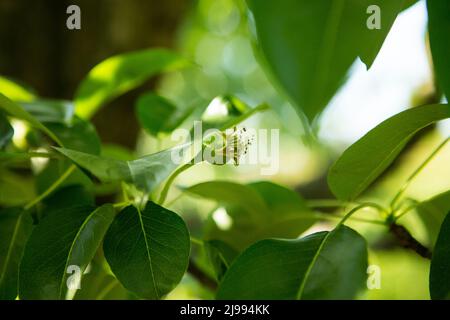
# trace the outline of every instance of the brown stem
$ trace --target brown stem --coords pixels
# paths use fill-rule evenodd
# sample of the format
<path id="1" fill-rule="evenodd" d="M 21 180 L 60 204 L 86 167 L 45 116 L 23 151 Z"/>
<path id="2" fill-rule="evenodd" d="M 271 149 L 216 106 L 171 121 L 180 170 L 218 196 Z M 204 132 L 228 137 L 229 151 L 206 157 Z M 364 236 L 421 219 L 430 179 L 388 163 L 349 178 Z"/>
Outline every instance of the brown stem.
<path id="1" fill-rule="evenodd" d="M 396 224 L 395 222 L 390 224 L 389 231 L 398 239 L 401 246 L 408 249 L 411 249 L 424 258 L 431 259 L 432 255 L 431 251 L 412 236 L 411 234 L 404 226 Z"/>
<path id="2" fill-rule="evenodd" d="M 206 287 L 214 291 L 217 290 L 217 282 L 202 270 L 191 260 L 189 262 L 188 269 L 187 271 L 199 282 Z"/>

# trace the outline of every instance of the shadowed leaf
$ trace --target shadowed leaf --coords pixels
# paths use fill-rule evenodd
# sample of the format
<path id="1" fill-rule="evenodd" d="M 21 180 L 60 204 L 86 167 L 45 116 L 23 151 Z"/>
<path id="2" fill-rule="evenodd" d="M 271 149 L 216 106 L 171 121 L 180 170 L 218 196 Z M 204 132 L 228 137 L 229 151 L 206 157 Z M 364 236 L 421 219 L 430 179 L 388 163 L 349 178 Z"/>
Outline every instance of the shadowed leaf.
<path id="1" fill-rule="evenodd" d="M 0 210 L 0 300 L 14 300 L 17 296 L 19 264 L 21 260 L 25 244 L 32 229 L 32 220 L 30 215 L 19 208 L 10 208 L 6 209 Z"/>
<path id="2" fill-rule="evenodd" d="M 165 98 L 152 93 L 147 93 L 139 98 L 136 105 L 136 113 L 141 126 L 151 134 L 156 136 L 160 133 L 170 133 L 180 125 L 194 111 L 194 107 L 183 109 L 179 109 L 171 102 Z"/>
<path id="3" fill-rule="evenodd" d="M 68 267 L 73 266 L 78 267 L 81 276 L 96 253 L 110 224 L 113 220 L 115 212 L 111 204 L 107 204 L 97 208 L 90 206 L 79 206 L 68 208 L 53 212 L 40 221 L 28 240 L 20 267 L 19 276 L 19 295 L 21 299 L 65 299 L 67 290 L 67 281 L 69 276 Z"/>
<path id="4" fill-rule="evenodd" d="M 450 299 L 450 214 L 448 214 L 442 224 L 436 244 L 433 253 L 430 270 L 430 295 L 433 300 L 437 300 Z"/>
<path id="5" fill-rule="evenodd" d="M 450 99 L 450 51 L 450 42 L 448 41 L 450 32 L 450 2 L 446 0 L 428 0 L 427 3 L 430 46 L 433 59 L 434 69 L 436 73 L 438 84 L 443 91 L 448 99 Z"/>
<path id="6" fill-rule="evenodd" d="M 105 256 L 113 272 L 125 288 L 143 298 L 152 299 L 160 299 L 169 292 L 179 283 L 187 268 L 189 259 L 190 245 L 189 233 L 183 220 L 177 214 L 149 201 L 143 211 L 133 206 L 128 206 L 119 213 L 107 233 L 103 247 Z"/>
<path id="7" fill-rule="evenodd" d="M 224 206 L 228 215 L 231 219 L 231 225 L 228 229 L 218 225 L 212 219 L 206 227 L 205 234 L 206 239 L 217 239 L 228 243 L 234 248 L 240 250 L 257 241 L 266 238 L 272 237 L 295 238 L 309 228 L 316 220 L 302 198 L 293 191 L 270 182 L 264 181 L 252 183 L 246 185 L 225 181 L 212 181 L 202 183 L 189 187 L 184 191 L 213 200 Z"/>

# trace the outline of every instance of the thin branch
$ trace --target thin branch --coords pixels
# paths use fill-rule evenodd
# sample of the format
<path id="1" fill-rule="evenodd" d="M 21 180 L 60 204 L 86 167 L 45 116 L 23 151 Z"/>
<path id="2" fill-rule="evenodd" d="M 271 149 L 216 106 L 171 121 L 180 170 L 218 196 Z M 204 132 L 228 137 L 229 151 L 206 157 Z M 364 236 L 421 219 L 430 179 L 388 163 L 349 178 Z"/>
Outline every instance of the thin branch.
<path id="1" fill-rule="evenodd" d="M 216 281 L 207 274 L 196 265 L 194 261 L 190 260 L 189 262 L 188 269 L 187 271 L 201 284 L 206 287 L 212 290 L 212 291 L 216 291 L 218 286 Z"/>
<path id="2" fill-rule="evenodd" d="M 431 259 L 432 253 L 428 248 L 423 245 L 411 235 L 411 233 L 403 226 L 392 222 L 389 227 L 390 232 L 398 239 L 401 246 L 408 249 L 411 249 L 424 258 Z"/>

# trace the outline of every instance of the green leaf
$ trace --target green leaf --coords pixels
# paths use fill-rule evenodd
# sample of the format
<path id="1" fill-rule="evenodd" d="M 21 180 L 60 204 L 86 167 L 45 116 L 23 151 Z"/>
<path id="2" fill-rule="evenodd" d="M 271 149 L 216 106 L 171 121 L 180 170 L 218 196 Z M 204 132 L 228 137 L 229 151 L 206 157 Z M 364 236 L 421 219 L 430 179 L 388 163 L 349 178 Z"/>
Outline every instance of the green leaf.
<path id="1" fill-rule="evenodd" d="M 131 174 L 126 162 L 120 160 L 110 159 L 74 150 L 61 148 L 54 148 L 58 151 L 74 162 L 81 167 L 92 173 L 95 176 L 103 182 L 108 182 L 124 180 L 129 181 L 131 180 Z"/>
<path id="2" fill-rule="evenodd" d="M 414 5 L 414 4 L 418 2 L 418 0 L 404 0 L 403 3 L 402 11 L 403 10 L 405 10 L 409 8 Z"/>
<path id="3" fill-rule="evenodd" d="M 0 111 L 0 150 L 4 149 L 9 143 L 11 140 L 13 136 L 14 132 L 14 130 L 10 124 L 4 113 Z"/>
<path id="4" fill-rule="evenodd" d="M 94 126 L 89 121 L 74 117 L 70 124 L 56 123 L 49 123 L 47 127 L 58 136 L 66 148 L 89 153 L 99 155 L 101 150 L 101 142 L 99 137 Z"/>
<path id="5" fill-rule="evenodd" d="M 240 122 L 240 118 L 244 116 L 248 118 L 251 111 L 257 108 L 252 108 L 236 97 L 231 95 L 222 95 L 214 98 L 206 107 L 201 116 L 202 126 L 203 132 L 211 128 L 221 129 L 222 130 L 233 126 L 233 124 L 237 124 Z"/>
<path id="6" fill-rule="evenodd" d="M 209 182 L 205 182 L 189 187 L 185 191 L 196 195 L 214 200 L 222 204 L 235 205 L 241 206 L 245 210 L 253 217 L 257 219 L 259 215 L 264 215 L 268 214 L 269 210 L 265 203 L 263 198 L 254 190 L 245 185 L 227 181 L 211 181 Z"/>
<path id="7" fill-rule="evenodd" d="M 127 181 L 148 192 L 152 190 L 170 175 L 171 172 L 177 168 L 180 164 L 173 161 L 172 157 L 173 153 L 179 154 L 185 156 L 190 149 L 192 144 L 188 143 L 131 161 L 115 160 L 73 150 L 61 148 L 54 148 L 81 167 L 87 170 L 103 182 Z"/>
<path id="8" fill-rule="evenodd" d="M 267 239 L 256 243 L 243 252 L 233 263 L 220 284 L 217 295 L 217 299 L 352 299 L 365 284 L 368 255 L 365 240 L 356 231 L 344 226 L 340 226 L 330 232 L 319 232 L 300 239 L 293 240 Z"/>
<path id="9" fill-rule="evenodd" d="M 293 191 L 270 182 L 263 181 L 245 185 L 224 181 L 212 181 L 198 184 L 186 189 L 187 192 L 213 200 L 224 206 L 232 221 L 231 227 L 227 229 L 217 225 L 213 220 L 207 225 L 205 238 L 221 240 L 230 244 L 233 248 L 241 250 L 253 243 L 264 238 L 273 237 L 295 238 L 308 229 L 316 220 L 302 198 Z"/>
<path id="10" fill-rule="evenodd" d="M 370 131 L 346 150 L 335 163 L 331 168 L 328 174 L 328 183 L 331 190 L 338 199 L 345 200 L 350 200 L 355 198 L 361 194 L 392 162 L 399 154 L 407 142 L 421 129 L 437 121 L 450 117 L 450 107 L 446 104 L 435 104 L 409 109 L 398 114 L 384 121 Z"/>
<path id="11" fill-rule="evenodd" d="M 95 206 L 95 200 L 93 194 L 88 191 L 85 186 L 76 184 L 62 187 L 58 189 L 53 193 L 43 200 L 42 218 L 47 215 L 51 215 L 53 211 L 54 212 L 77 206 Z"/>
<path id="12" fill-rule="evenodd" d="M 234 260 L 238 256 L 238 252 L 230 246 L 224 242 L 219 240 L 210 240 L 204 242 L 206 253 L 210 262 L 215 273 L 216 279 L 220 281 Z"/>
<path id="13" fill-rule="evenodd" d="M 128 206 L 119 213 L 110 228 L 105 238 L 103 247 L 105 256 L 113 272 L 125 288 L 143 298 L 152 299 L 160 299 L 169 292 L 179 283 L 187 268 L 189 259 L 190 245 L 189 233 L 184 222 L 177 214 L 162 207 L 149 201 L 143 211 L 133 206 Z"/>
<path id="14" fill-rule="evenodd" d="M 153 93 L 148 93 L 139 97 L 136 106 L 136 113 L 141 126 L 152 135 L 156 136 L 160 133 L 170 133 L 179 126 L 191 115 L 194 110 L 194 107 L 181 110 L 177 108 L 174 104 L 165 98 Z"/>
<path id="15" fill-rule="evenodd" d="M 435 300 L 450 299 L 450 214 L 447 215 L 441 227 L 440 231 L 433 254 L 430 269 L 430 294 L 432 299 Z"/>
<path id="16" fill-rule="evenodd" d="M 7 206 L 7 207 L 23 205 L 28 202 L 32 200 L 36 196 L 34 190 L 34 183 L 33 179 L 29 177 L 25 177 L 21 174 L 11 171 L 5 169 L 0 166 L 0 206 Z"/>
<path id="17" fill-rule="evenodd" d="M 76 292 L 73 298 L 75 300 L 127 300 L 132 298 L 136 298 L 133 294 L 125 289 L 116 278 L 106 271 L 105 268 L 97 263 L 91 263 L 88 273 L 83 276 L 80 287 Z M 102 262 L 105 261 L 103 257 Z"/>
<path id="18" fill-rule="evenodd" d="M 32 228 L 32 220 L 29 214 L 18 208 L 10 208 L 6 209 L 0 210 L 0 300 L 13 300 L 17 297 L 18 279 L 18 274 L 19 264 L 22 257 L 24 246 Z"/>
<path id="19" fill-rule="evenodd" d="M 101 143 L 94 126 L 89 122 L 74 116 L 71 124 L 53 123 L 48 124 L 48 127 L 59 136 L 61 141 L 69 148 L 98 155 L 101 150 Z M 39 193 L 43 192 L 63 174 L 67 171 L 72 164 L 70 160 L 65 158 L 63 159 L 50 159 L 50 160 L 44 170 L 37 175 L 37 188 Z M 60 187 L 77 184 L 83 185 L 89 188 L 92 188 L 92 183 L 88 177 L 78 168 L 65 180 Z"/>
<path id="20" fill-rule="evenodd" d="M 201 111 L 201 115 L 196 115 L 201 121 L 203 133 L 210 129 L 216 129 L 224 131 L 237 125 L 259 112 L 263 112 L 271 108 L 266 103 L 251 107 L 247 104 L 235 96 L 231 95 L 222 95 L 214 98 L 208 105 L 204 106 L 200 105 L 194 108 L 196 112 Z M 194 134 L 194 126 L 191 130 L 191 135 Z"/>
<path id="21" fill-rule="evenodd" d="M 402 0 L 398 1 L 382 0 L 373 1 L 367 0 L 362 3 L 362 11 L 357 13 L 363 15 L 364 25 L 363 23 L 362 35 L 363 39 L 359 38 L 358 41 L 359 45 L 357 49 L 358 51 L 358 55 L 368 69 L 371 67 L 377 56 L 388 34 L 398 15 L 404 10 L 415 4 L 419 0 Z M 367 20 L 373 13 L 367 13 L 368 6 L 376 5 L 380 8 L 381 20 L 380 18 L 381 25 L 381 29 L 369 29 L 367 26 Z M 355 0 L 348 4 L 352 10 Z M 359 4 L 362 1 L 358 1 Z M 352 26 L 356 26 L 353 23 Z M 362 25 L 358 25 L 359 28 Z"/>
<path id="22" fill-rule="evenodd" d="M 216 124 L 218 129 L 222 130 L 222 131 L 235 126 L 241 123 L 255 114 L 259 112 L 263 112 L 268 110 L 270 109 L 269 105 L 265 104 L 261 104 L 254 107 L 255 108 L 250 108 L 245 112 L 239 115 L 234 115 L 236 116 L 231 117 L 226 121 L 224 121 L 219 127 L 219 124 Z M 208 127 L 208 124 L 206 124 L 206 127 Z M 212 126 L 210 127 L 216 127 L 214 126 L 210 125 Z"/>
<path id="23" fill-rule="evenodd" d="M 447 214 L 450 210 L 450 190 L 433 197 L 431 199 L 424 201 L 417 206 L 416 210 L 427 231 L 428 236 L 430 245 L 434 247 L 436 241 L 439 233 L 440 228 Z"/>
<path id="24" fill-rule="evenodd" d="M 19 295 L 21 299 L 65 299 L 67 290 L 68 267 L 74 265 L 79 267 L 82 274 L 94 256 L 109 226 L 113 220 L 115 212 L 111 204 L 107 204 L 97 208 L 90 206 L 79 206 L 68 208 L 53 212 L 42 219 L 32 233 L 27 243 L 19 272 Z"/>
<path id="25" fill-rule="evenodd" d="M 65 159 L 50 159 L 47 165 L 42 171 L 37 174 L 36 179 L 36 191 L 39 195 L 44 192 L 56 181 L 64 174 L 69 170 L 72 164 L 71 160 Z M 81 170 L 81 169 L 77 168 L 59 185 L 59 189 L 63 188 L 67 186 L 76 185 L 80 185 L 84 186 L 88 190 L 92 190 L 94 185 L 91 179 Z"/>
<path id="26" fill-rule="evenodd" d="M 262 52 L 257 52 L 268 72 L 290 97 L 299 114 L 304 113 L 311 121 L 321 112 L 345 80 L 350 67 L 358 56 L 370 67 L 382 45 L 397 15 L 403 8 L 403 1 L 379 0 L 338 0 L 332 1 L 288 0 L 272 1 L 246 0 L 252 15 L 259 48 Z M 381 28 L 369 30 L 366 23 L 370 15 L 365 12 L 370 5 L 378 5 L 381 12 Z"/>
<path id="27" fill-rule="evenodd" d="M 0 150 L 0 165 L 6 165 L 12 162 L 19 161 L 17 162 L 30 160 L 33 157 L 27 152 L 1 152 Z"/>
<path id="28" fill-rule="evenodd" d="M 28 102 L 33 101 L 36 97 L 30 90 L 7 78 L 0 76 L 0 92 L 4 95 L 9 99 L 13 101 Z"/>
<path id="29" fill-rule="evenodd" d="M 450 53 L 450 44 L 448 40 L 450 32 L 450 2 L 446 0 L 427 0 L 428 22 L 430 46 L 433 59 L 434 68 L 439 85 L 444 92 L 448 100 L 450 100 L 450 59 L 449 61 Z"/>
<path id="30" fill-rule="evenodd" d="M 92 69 L 87 76 L 81 83 L 78 89 L 75 97 L 76 113 L 83 118 L 90 118 L 105 104 L 116 97 L 129 91 L 137 87 L 158 73 L 176 70 L 187 66 L 188 62 L 176 54 L 166 49 L 149 49 L 115 56 L 104 60 Z"/>
<path id="31" fill-rule="evenodd" d="M 111 158 L 126 161 L 132 160 L 136 158 L 133 151 L 127 148 L 120 145 L 114 144 L 102 144 L 101 156 L 105 157 L 106 158 Z"/>
<path id="32" fill-rule="evenodd" d="M 41 130 L 49 136 L 53 140 L 59 145 L 62 146 L 61 142 L 55 134 L 30 114 L 22 107 L 10 100 L 2 94 L 0 92 L 0 109 L 3 109 L 9 116 L 17 118 L 23 120 L 27 122 L 34 127 Z"/>
<path id="33" fill-rule="evenodd" d="M 62 123 L 70 123 L 73 117 L 74 113 L 74 107 L 72 101 L 60 100 L 56 100 L 40 99 L 21 103 L 24 109 L 33 116 L 39 121 L 45 123 L 51 122 Z"/>

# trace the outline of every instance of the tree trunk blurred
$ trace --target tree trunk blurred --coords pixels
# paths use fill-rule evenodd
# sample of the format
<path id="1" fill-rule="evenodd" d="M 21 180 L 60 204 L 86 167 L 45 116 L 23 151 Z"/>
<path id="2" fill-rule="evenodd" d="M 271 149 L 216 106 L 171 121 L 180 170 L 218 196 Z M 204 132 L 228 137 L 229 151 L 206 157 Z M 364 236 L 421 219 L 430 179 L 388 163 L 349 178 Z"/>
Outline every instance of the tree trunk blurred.
<path id="1" fill-rule="evenodd" d="M 77 86 L 90 69 L 105 58 L 120 53 L 152 47 L 173 47 L 177 28 L 188 9 L 190 0 L 78 0 L 74 1 L 58 0 L 0 0 L 0 74 L 29 85 L 36 90 L 39 95 L 46 97 L 72 99 Z M 153 84 L 148 84 L 146 88 L 134 91 L 116 100 L 100 111 L 93 119 L 103 141 L 120 144 L 133 149 L 139 128 L 134 114 L 133 106 L 136 96 L 141 92 L 150 89 Z M 66 25 L 66 8 L 73 3 L 81 8 L 81 30 L 67 30 Z"/>

